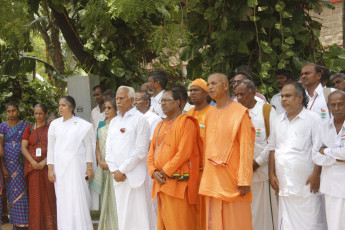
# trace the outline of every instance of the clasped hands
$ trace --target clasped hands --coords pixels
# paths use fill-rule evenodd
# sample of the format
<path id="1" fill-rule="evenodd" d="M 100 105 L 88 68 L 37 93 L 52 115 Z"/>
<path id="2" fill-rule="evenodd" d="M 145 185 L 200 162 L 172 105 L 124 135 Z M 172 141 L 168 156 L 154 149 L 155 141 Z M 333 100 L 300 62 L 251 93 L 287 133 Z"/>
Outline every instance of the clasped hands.
<path id="1" fill-rule="evenodd" d="M 113 172 L 112 172 L 114 179 L 116 182 L 122 182 L 126 179 L 126 175 L 122 173 L 118 170 L 117 170 Z"/>
<path id="2" fill-rule="evenodd" d="M 155 170 L 153 174 L 153 178 L 160 184 L 165 184 L 166 182 L 166 178 L 167 176 L 163 170 L 161 170 L 161 171 Z"/>

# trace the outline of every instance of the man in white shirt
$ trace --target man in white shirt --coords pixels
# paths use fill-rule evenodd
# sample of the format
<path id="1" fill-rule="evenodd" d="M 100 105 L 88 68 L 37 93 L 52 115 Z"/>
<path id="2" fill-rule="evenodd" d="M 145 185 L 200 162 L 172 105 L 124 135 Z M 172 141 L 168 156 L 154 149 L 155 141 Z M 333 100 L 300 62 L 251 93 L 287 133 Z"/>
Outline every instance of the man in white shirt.
<path id="1" fill-rule="evenodd" d="M 103 93 L 105 90 L 104 86 L 100 85 L 95 85 L 97 86 L 93 87 L 93 96 L 97 105 L 91 112 L 91 122 L 93 125 L 95 131 L 97 131 L 99 120 L 100 122 L 100 114 L 103 113 L 104 110 L 103 105 L 104 104 Z"/>
<path id="2" fill-rule="evenodd" d="M 149 123 L 150 129 L 150 139 L 151 141 L 154 132 L 157 125 L 162 119 L 156 114 L 150 111 L 149 112 L 150 106 L 150 98 L 149 94 L 145 91 L 138 91 L 135 93 L 135 97 L 134 104 L 133 104 L 136 108 L 138 110 L 146 117 Z"/>
<path id="3" fill-rule="evenodd" d="M 148 82 L 148 90 L 149 94 L 152 93 L 150 110 L 151 111 L 155 113 L 162 118 L 166 118 L 166 116 L 163 112 L 161 106 L 161 98 L 166 88 L 168 81 L 168 77 L 166 73 L 164 71 L 160 70 L 156 70 L 149 73 Z"/>
<path id="4" fill-rule="evenodd" d="M 328 120 L 330 117 L 329 111 L 327 105 L 325 91 L 320 81 L 322 74 L 322 67 L 314 63 L 308 63 L 302 67 L 301 74 L 301 80 L 306 89 L 305 89 L 309 102 L 307 108 L 309 110 L 316 112 L 322 120 Z M 330 92 L 336 91 L 334 89 L 330 89 Z"/>
<path id="5" fill-rule="evenodd" d="M 291 71 L 287 69 L 278 69 L 276 72 L 276 77 L 277 87 L 281 90 L 284 85 L 288 82 L 292 81 L 293 79 L 293 75 Z M 281 104 L 281 92 L 280 92 L 276 94 L 271 98 L 271 104 L 275 107 L 277 114 L 280 114 L 285 112 L 285 111 Z"/>
<path id="6" fill-rule="evenodd" d="M 322 196 L 318 192 L 320 179 L 321 167 L 314 164 L 312 160 L 312 148 L 317 145 L 317 137 L 318 125 L 321 120 L 318 114 L 306 109 L 307 103 L 307 97 L 304 89 L 301 84 L 294 82 L 290 82 L 284 86 L 281 93 L 282 97 L 282 105 L 286 112 L 277 117 L 274 123 L 269 140 L 268 149 L 270 151 L 269 166 L 269 176 L 271 185 L 279 194 L 279 204 L 278 229 L 299 230 L 326 230 L 326 225 L 324 215 L 324 210 L 322 204 Z"/>
<path id="7" fill-rule="evenodd" d="M 335 91 L 329 95 L 328 107 L 333 116 L 334 117 L 327 122 L 322 122 L 318 133 L 319 135 L 319 144 L 316 149 L 313 149 L 313 158 L 314 162 L 322 167 L 320 191 L 325 194 L 325 199 L 327 223 L 329 230 L 338 229 L 345 229 L 345 182 L 344 178 L 345 172 L 345 98 L 345 92 L 341 91 Z"/>
<path id="8" fill-rule="evenodd" d="M 239 82 L 239 83 L 235 90 L 235 94 L 237 97 L 239 103 L 249 109 L 249 114 L 256 131 L 254 151 L 253 170 L 254 171 L 252 183 L 252 205 L 251 203 L 253 229 L 256 230 L 263 230 L 261 229 L 270 230 L 277 229 L 277 201 L 275 197 L 274 190 L 270 188 L 268 177 L 268 160 L 269 152 L 266 148 L 267 144 L 267 140 L 271 127 L 273 128 L 273 122 L 277 116 L 276 112 L 272 106 L 255 100 L 255 93 L 256 89 L 255 85 L 251 80 L 246 79 Z"/>
<path id="9" fill-rule="evenodd" d="M 147 194 L 148 188 L 148 176 L 146 162 L 147 155 L 149 147 L 150 135 L 150 128 L 147 120 L 142 113 L 132 106 L 134 100 L 135 92 L 133 88 L 125 86 L 120 86 L 116 94 L 116 99 L 118 114 L 110 123 L 106 145 L 106 155 L 105 159 L 109 167 L 110 172 L 114 175 L 114 186 L 118 218 L 119 230 L 136 229 L 140 229 L 151 230 L 156 229 L 156 220 L 154 216 L 154 212 L 152 202 L 147 198 L 151 196 Z"/>
<path id="10" fill-rule="evenodd" d="M 345 91 L 345 74 L 343 73 L 336 73 L 338 74 L 333 74 L 330 78 L 330 80 L 332 84 L 333 87 L 339 90 Z"/>

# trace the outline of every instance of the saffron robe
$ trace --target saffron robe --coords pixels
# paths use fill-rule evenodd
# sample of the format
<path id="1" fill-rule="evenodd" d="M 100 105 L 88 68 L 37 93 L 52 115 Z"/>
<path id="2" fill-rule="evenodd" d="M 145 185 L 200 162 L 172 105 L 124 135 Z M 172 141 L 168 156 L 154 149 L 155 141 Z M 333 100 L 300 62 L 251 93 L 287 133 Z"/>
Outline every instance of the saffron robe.
<path id="1" fill-rule="evenodd" d="M 152 194 L 152 200 L 158 196 L 158 229 L 196 229 L 196 205 L 199 199 L 197 195 L 199 179 L 200 154 L 202 153 L 202 142 L 200 137 L 198 123 L 196 119 L 181 113 L 174 121 L 162 121 L 158 124 L 153 137 L 148 157 L 148 165 L 149 175 L 152 177 L 155 170 L 159 171 L 163 170 L 167 176 L 166 183 L 161 185 L 154 179 Z"/>
<path id="2" fill-rule="evenodd" d="M 224 212 L 229 212 L 234 219 L 241 216 L 242 221 L 251 222 L 251 214 L 250 205 L 252 193 L 250 192 L 244 196 L 241 196 L 237 186 L 250 186 L 252 181 L 253 171 L 253 161 L 255 137 L 255 129 L 250 120 L 248 110 L 240 104 L 236 102 L 231 102 L 225 109 L 219 109 L 215 106 L 210 108 L 206 116 L 205 127 L 206 131 L 205 136 L 205 165 L 200 185 L 199 193 L 204 196 L 208 197 L 207 201 L 216 202 L 219 207 L 223 206 Z M 222 220 L 221 212 L 216 213 L 212 207 L 208 207 L 206 211 L 208 215 L 207 223 L 207 227 L 213 229 L 210 220 L 214 221 L 212 216 L 218 215 L 218 219 Z M 245 206 L 235 213 L 229 210 L 235 206 L 234 212 L 241 206 Z M 224 227 L 228 229 L 235 229 L 230 227 Z"/>

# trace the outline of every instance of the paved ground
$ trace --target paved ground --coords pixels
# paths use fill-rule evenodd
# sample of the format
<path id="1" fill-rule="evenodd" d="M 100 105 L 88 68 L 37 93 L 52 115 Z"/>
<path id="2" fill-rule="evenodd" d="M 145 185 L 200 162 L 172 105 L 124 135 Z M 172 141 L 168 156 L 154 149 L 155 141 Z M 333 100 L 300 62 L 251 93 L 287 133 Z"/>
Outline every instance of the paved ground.
<path id="1" fill-rule="evenodd" d="M 13 228 L 14 227 L 10 224 L 5 224 L 3 225 L 2 226 L 2 230 L 12 230 Z M 95 230 L 97 230 L 98 222 L 99 221 L 93 221 L 94 229 Z"/>

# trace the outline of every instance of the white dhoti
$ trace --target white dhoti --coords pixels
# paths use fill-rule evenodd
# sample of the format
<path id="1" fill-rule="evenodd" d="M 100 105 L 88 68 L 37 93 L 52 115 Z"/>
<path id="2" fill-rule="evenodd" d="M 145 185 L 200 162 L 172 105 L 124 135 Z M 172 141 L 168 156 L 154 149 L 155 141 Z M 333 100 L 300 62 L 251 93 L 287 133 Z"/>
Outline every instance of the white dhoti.
<path id="1" fill-rule="evenodd" d="M 268 180 L 264 181 L 252 182 L 252 204 L 251 202 L 252 218 L 253 230 L 270 230 L 277 229 L 278 213 L 278 209 L 277 202 L 274 190 L 271 188 Z"/>
<path id="2" fill-rule="evenodd" d="M 279 206 L 278 229 L 281 230 L 323 230 L 327 229 L 326 222 L 324 215 L 324 210 L 322 207 L 322 195 L 317 195 L 312 194 L 305 197 L 292 195 L 279 197 Z"/>
<path id="3" fill-rule="evenodd" d="M 156 230 L 157 226 L 152 202 L 148 198 L 147 192 L 149 187 L 147 179 L 141 186 L 135 188 L 131 188 L 127 179 L 123 182 L 118 183 L 114 181 L 114 186 L 115 194 L 117 209 L 119 230 Z"/>
<path id="4" fill-rule="evenodd" d="M 328 229 L 331 230 L 344 230 L 345 228 L 345 199 L 332 196 L 325 194 L 325 199 L 326 213 Z"/>
<path id="5" fill-rule="evenodd" d="M 85 159 L 83 163 L 78 157 L 74 157 L 69 163 L 62 175 L 58 173 L 56 174 L 55 191 L 56 195 L 57 213 L 57 224 L 59 230 L 93 230 L 92 219 L 91 221 L 90 211 L 91 199 L 89 190 L 87 182 L 85 179 L 86 166 Z"/>

